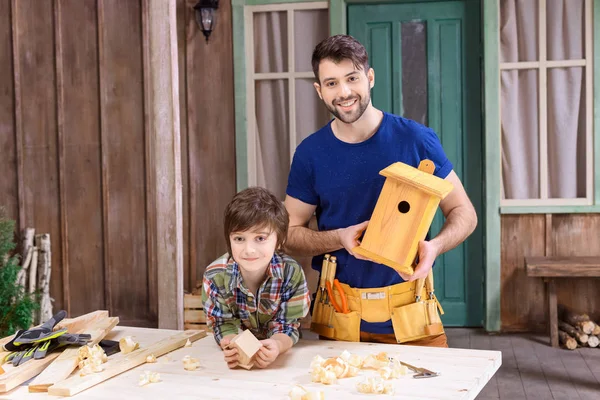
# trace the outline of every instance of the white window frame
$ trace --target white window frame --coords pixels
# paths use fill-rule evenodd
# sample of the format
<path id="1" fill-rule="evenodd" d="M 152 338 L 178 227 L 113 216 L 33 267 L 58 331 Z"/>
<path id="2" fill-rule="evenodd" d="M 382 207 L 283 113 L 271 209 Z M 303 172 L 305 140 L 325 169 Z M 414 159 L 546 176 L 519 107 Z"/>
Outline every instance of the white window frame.
<path id="1" fill-rule="evenodd" d="M 584 32 L 584 59 L 562 60 L 547 60 L 546 21 L 546 0 L 538 0 L 538 61 L 500 62 L 499 69 L 501 75 L 501 71 L 533 69 L 538 71 L 538 89 L 539 147 L 540 199 L 501 199 L 500 205 L 504 207 L 535 206 L 581 206 L 594 204 L 594 178 L 593 111 L 594 105 L 593 101 L 594 87 L 593 76 L 594 72 L 593 65 L 593 7 L 592 0 L 584 0 L 584 17 L 585 21 Z M 585 89 L 586 105 L 585 116 L 586 132 L 586 198 L 548 198 L 547 109 L 547 70 L 553 68 L 563 68 L 565 67 L 583 67 L 585 72 Z M 500 114 L 502 111 L 501 102 L 499 102 Z"/>
<path id="2" fill-rule="evenodd" d="M 314 71 L 295 71 L 294 11 L 320 10 L 329 8 L 329 2 L 304 2 L 302 3 L 289 3 L 247 6 L 244 7 L 244 23 L 246 44 L 245 48 L 246 64 L 246 93 L 247 99 L 246 103 L 247 119 L 247 160 L 248 186 L 257 186 L 257 164 L 256 155 L 257 133 L 255 129 L 256 125 L 256 111 L 255 82 L 261 80 L 277 80 L 286 79 L 288 83 L 289 146 L 290 158 L 291 161 L 297 145 L 296 118 L 296 79 L 314 79 Z M 287 11 L 288 72 L 277 72 L 259 73 L 255 72 L 254 51 L 254 13 Z"/>

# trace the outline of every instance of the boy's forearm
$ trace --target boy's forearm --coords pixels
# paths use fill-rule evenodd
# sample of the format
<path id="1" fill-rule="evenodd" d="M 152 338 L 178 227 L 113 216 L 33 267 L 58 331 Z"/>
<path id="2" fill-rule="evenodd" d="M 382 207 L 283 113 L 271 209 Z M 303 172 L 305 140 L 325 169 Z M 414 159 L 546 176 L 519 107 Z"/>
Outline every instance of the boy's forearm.
<path id="1" fill-rule="evenodd" d="M 276 341 L 279 347 L 279 354 L 282 354 L 289 350 L 293 345 L 293 341 L 292 340 L 288 335 L 281 333 L 276 333 L 270 338 Z"/>
<path id="2" fill-rule="evenodd" d="M 339 235 L 339 230 L 321 231 L 316 231 L 306 227 L 300 226 L 289 227 L 288 236 L 285 246 L 286 252 L 291 255 L 312 256 L 319 255 L 341 249 L 342 246 Z"/>

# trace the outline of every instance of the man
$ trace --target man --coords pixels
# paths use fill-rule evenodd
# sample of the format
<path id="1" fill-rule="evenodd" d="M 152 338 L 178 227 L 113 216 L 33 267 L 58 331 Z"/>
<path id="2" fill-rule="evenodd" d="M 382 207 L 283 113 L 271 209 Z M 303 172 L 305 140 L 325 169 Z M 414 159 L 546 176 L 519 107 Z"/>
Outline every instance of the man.
<path id="1" fill-rule="evenodd" d="M 414 289 L 414 280 L 427 276 L 437 256 L 459 245 L 473 232 L 477 223 L 477 216 L 460 180 L 446 156 L 436 135 L 432 130 L 413 121 L 380 111 L 372 106 L 370 93 L 375 81 L 374 71 L 369 66 L 367 53 L 363 45 L 349 35 L 338 35 L 327 38 L 317 45 L 312 56 L 312 66 L 316 78 L 315 89 L 327 108 L 335 117 L 331 122 L 304 140 L 296 149 L 289 176 L 285 202 L 290 218 L 290 225 L 286 247 L 290 253 L 317 256 L 313 258 L 313 268 L 320 270 L 323 254 L 329 253 L 337 257 L 336 279 L 352 288 L 390 288 L 392 294 Z M 437 237 L 419 243 L 418 264 L 412 276 L 399 273 L 391 268 L 365 259 L 353 253 L 373 211 L 385 179 L 378 172 L 397 161 L 417 167 L 422 159 L 429 159 L 435 163 L 434 175 L 453 183 L 454 190 L 439 203 L 446 220 L 444 225 Z M 365 310 L 360 310 L 360 340 L 390 343 L 397 343 L 390 314 L 371 319 Z M 406 344 L 447 347 L 446 335 L 442 334 Z M 308 229 L 308 222 L 316 211 L 319 231 Z M 357 300 L 357 307 L 369 307 L 363 300 Z"/>

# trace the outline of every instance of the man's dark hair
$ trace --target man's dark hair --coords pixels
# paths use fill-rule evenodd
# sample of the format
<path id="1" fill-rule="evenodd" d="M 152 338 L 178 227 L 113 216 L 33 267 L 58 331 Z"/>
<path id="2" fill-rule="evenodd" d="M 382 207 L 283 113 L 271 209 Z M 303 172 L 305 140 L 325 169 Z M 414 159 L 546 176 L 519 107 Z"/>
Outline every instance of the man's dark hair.
<path id="1" fill-rule="evenodd" d="M 320 42 L 315 48 L 312 55 L 312 67 L 316 79 L 320 82 L 319 73 L 319 65 L 322 60 L 329 59 L 337 64 L 344 60 L 348 60 L 352 61 L 356 69 L 362 69 L 366 74 L 369 69 L 368 55 L 364 46 L 351 35 L 339 35 L 331 36 Z"/>
<path id="2" fill-rule="evenodd" d="M 226 240 L 228 252 L 232 255 L 230 239 L 230 235 L 235 232 L 242 232 L 252 228 L 268 228 L 271 232 L 275 232 L 277 236 L 277 249 L 282 249 L 287 237 L 289 218 L 286 208 L 271 192 L 264 188 L 258 187 L 251 187 L 238 192 L 226 207 L 224 215 L 224 232 Z"/>

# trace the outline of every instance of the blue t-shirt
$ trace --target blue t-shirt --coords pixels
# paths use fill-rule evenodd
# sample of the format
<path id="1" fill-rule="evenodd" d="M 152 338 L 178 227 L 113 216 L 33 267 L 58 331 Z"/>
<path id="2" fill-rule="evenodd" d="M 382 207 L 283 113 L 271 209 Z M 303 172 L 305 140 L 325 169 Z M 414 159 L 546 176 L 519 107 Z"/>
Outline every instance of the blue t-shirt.
<path id="1" fill-rule="evenodd" d="M 303 202 L 317 206 L 316 213 L 319 231 L 324 231 L 348 227 L 370 219 L 385 180 L 378 172 L 398 161 L 417 167 L 422 159 L 432 160 L 435 165 L 434 175 L 444 179 L 454 168 L 443 151 L 440 141 L 433 130 L 414 121 L 391 114 L 385 113 L 376 133 L 364 142 L 352 144 L 344 142 L 335 137 L 331 128 L 331 122 L 305 139 L 297 148 L 291 166 L 286 194 Z M 337 257 L 336 278 L 354 288 L 374 288 L 387 286 L 403 282 L 399 274 L 393 269 L 384 265 L 357 259 L 349 254 L 344 248 L 330 253 Z M 362 321 L 360 330 L 376 333 L 393 333 L 391 321 L 381 323 L 369 323 Z M 313 258 L 312 268 L 321 271 L 322 255 Z"/>

